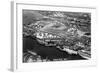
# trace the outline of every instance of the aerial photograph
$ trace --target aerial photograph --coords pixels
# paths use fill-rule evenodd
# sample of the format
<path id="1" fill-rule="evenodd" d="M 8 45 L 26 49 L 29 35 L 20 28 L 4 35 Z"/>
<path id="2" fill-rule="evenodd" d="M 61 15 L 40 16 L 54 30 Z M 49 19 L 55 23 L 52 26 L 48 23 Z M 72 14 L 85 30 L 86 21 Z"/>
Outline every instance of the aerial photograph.
<path id="1" fill-rule="evenodd" d="M 22 34 L 23 38 L 22 41 L 23 45 L 22 52 L 22 59 L 23 63 L 29 63 L 41 62 L 45 62 L 68 61 L 84 60 L 88 60 L 91 59 L 91 13 L 81 12 L 76 12 L 60 11 L 56 11 L 38 10 L 31 10 L 23 9 L 22 14 L 22 23 L 23 29 L 22 27 L 23 32 Z"/>

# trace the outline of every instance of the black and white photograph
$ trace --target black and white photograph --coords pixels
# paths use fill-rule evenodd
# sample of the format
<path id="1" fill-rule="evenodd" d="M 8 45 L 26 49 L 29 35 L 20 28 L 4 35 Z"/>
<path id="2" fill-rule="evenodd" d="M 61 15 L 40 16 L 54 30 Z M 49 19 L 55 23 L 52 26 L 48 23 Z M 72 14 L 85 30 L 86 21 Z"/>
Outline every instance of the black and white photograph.
<path id="1" fill-rule="evenodd" d="M 66 61 L 70 61 L 83 60 L 87 60 L 91 59 L 91 13 L 89 12 L 82 12 L 64 11 L 58 11 L 40 10 L 35 10 L 23 9 L 22 12 L 22 43 L 23 41 L 22 48 L 22 59 L 23 63 L 30 63 L 41 62 L 45 62 Z"/>
<path id="2" fill-rule="evenodd" d="M 96 24 L 96 8 L 90 7 L 79 7 L 63 5 L 50 5 L 40 4 L 28 3 L 18 2 L 14 2 L 13 5 L 14 5 L 12 15 L 13 13 L 12 22 L 12 46 L 12 60 L 11 62 L 12 66 L 12 70 L 17 71 L 29 71 L 38 70 L 57 69 L 73 67 L 77 68 L 75 67 L 95 66 L 97 62 L 96 60 L 97 60 L 96 52 L 97 50 L 95 40 L 96 40 L 95 36 Z"/>

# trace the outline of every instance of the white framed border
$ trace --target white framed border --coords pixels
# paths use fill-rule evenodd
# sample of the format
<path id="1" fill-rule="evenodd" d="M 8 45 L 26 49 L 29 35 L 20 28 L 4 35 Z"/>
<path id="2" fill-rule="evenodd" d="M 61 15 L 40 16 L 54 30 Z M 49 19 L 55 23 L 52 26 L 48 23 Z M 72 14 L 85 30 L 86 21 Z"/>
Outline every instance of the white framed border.
<path id="1" fill-rule="evenodd" d="M 48 5 L 34 4 L 31 2 L 32 3 L 27 2 L 29 3 L 21 2 L 14 2 L 10 3 L 12 4 L 12 32 L 13 30 L 12 35 L 12 47 L 11 54 L 12 52 L 11 65 L 11 69 L 14 71 L 31 71 L 38 70 L 53 69 L 60 68 L 75 67 L 90 66 L 94 66 L 98 63 L 96 62 L 97 60 L 96 50 L 97 48 L 95 47 L 95 43 L 92 41 L 96 41 L 93 39 L 95 39 L 95 35 L 92 34 L 94 34 L 95 34 L 96 24 L 97 26 L 96 19 L 97 21 L 96 16 L 96 8 L 94 7 L 82 7 L 66 6 L 52 5 Z M 87 12 L 91 13 L 91 30 L 92 28 L 91 33 L 92 35 L 91 36 L 92 37 L 91 40 L 91 56 L 92 56 L 90 60 L 82 60 L 70 61 L 66 61 L 50 62 L 46 62 L 30 63 L 22 63 L 22 11 L 23 9 L 32 10 L 43 10 L 56 11 L 60 11 L 75 12 Z"/>

